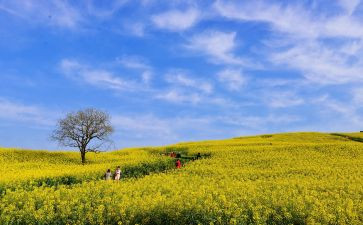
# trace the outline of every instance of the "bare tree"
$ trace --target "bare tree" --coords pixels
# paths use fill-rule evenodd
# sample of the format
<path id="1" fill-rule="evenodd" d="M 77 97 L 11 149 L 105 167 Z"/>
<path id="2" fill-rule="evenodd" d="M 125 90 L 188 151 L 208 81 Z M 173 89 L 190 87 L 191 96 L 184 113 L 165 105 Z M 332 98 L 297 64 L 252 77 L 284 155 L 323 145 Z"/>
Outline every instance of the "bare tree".
<path id="1" fill-rule="evenodd" d="M 108 143 L 112 143 L 108 136 L 113 132 L 113 128 L 110 123 L 110 116 L 105 112 L 97 110 L 98 109 L 89 108 L 73 113 L 68 113 L 64 118 L 59 120 L 56 128 L 50 138 L 56 141 L 60 144 L 64 146 L 70 147 L 74 147 L 78 148 L 81 154 L 81 158 L 83 165 L 86 160 L 85 156 L 87 152 L 100 152 L 101 147 Z"/>

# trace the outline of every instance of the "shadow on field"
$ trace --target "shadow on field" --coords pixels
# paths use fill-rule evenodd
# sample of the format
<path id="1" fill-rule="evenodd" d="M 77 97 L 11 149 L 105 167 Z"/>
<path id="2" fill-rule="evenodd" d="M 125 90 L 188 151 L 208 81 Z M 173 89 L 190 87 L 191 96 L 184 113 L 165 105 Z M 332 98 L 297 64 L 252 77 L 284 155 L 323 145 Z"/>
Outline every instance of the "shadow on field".
<path id="1" fill-rule="evenodd" d="M 359 142 L 363 142 L 363 138 L 357 137 L 352 136 L 340 133 L 331 133 L 331 135 L 342 137 L 353 141 Z"/>

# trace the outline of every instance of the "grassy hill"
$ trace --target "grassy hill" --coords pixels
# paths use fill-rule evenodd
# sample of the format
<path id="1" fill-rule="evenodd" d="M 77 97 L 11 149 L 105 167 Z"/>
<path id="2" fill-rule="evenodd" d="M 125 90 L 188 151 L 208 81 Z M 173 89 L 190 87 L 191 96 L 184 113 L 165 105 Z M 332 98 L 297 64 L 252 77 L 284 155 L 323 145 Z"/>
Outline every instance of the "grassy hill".
<path id="1" fill-rule="evenodd" d="M 80 164 L 79 154 L 75 152 L 62 152 L 30 151 L 10 149 L 0 149 L 0 224 L 238 224 L 363 224 L 363 143 L 354 137 L 361 137 L 359 133 L 338 135 L 319 133 L 286 133 L 235 138 L 226 140 L 215 140 L 183 143 L 162 147 L 132 149 L 96 154 L 87 154 L 88 162 L 85 166 Z M 171 151 L 181 152 L 184 156 L 194 156 L 199 152 L 206 157 L 199 160 L 185 162 L 182 169 L 174 170 L 174 159 L 162 154 Z M 117 165 L 121 165 L 124 176 L 121 182 L 103 181 L 102 174 L 109 168 L 114 169 Z"/>

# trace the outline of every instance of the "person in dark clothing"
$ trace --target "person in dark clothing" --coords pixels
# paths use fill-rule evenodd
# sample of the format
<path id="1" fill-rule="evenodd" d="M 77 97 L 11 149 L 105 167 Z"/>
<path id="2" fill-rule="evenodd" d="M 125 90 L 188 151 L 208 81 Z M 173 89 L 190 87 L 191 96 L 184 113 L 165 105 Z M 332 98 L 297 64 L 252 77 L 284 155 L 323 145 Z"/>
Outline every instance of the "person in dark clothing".
<path id="1" fill-rule="evenodd" d="M 198 153 L 196 158 L 199 159 L 201 158 L 201 153 Z"/>

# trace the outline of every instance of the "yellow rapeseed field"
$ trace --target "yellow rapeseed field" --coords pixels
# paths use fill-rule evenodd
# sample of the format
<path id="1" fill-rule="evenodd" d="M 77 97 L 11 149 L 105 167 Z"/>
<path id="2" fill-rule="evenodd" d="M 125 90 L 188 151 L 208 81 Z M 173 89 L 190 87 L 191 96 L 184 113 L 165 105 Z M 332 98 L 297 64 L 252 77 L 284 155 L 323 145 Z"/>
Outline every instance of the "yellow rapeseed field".
<path id="1" fill-rule="evenodd" d="M 88 155 L 89 161 L 87 165 L 80 165 L 78 153 L 53 153 L 41 151 L 0 150 L 0 183 L 3 189 L 0 199 L 0 224 L 363 224 L 363 143 L 341 136 L 319 133 L 288 133 L 237 138 L 218 141 L 189 142 L 163 147 L 121 150 L 116 152 Z M 173 169 L 173 159 L 161 154 L 167 151 L 179 151 L 194 157 L 199 152 L 204 156 L 211 155 L 200 160 L 190 161 L 180 169 Z M 101 180 L 102 174 L 109 167 L 113 168 L 120 164 L 121 170 L 148 176 L 126 176 L 119 182 Z M 73 182 L 52 182 L 66 176 Z"/>

